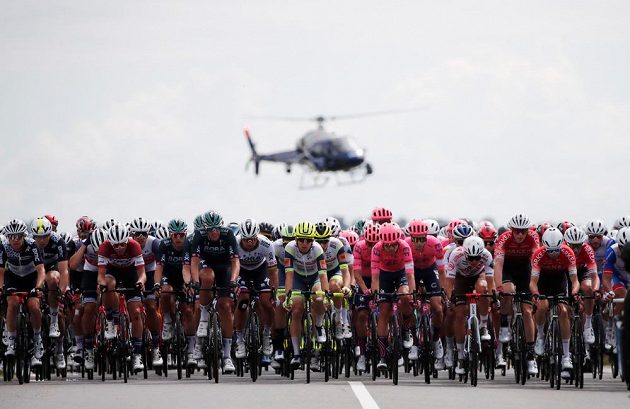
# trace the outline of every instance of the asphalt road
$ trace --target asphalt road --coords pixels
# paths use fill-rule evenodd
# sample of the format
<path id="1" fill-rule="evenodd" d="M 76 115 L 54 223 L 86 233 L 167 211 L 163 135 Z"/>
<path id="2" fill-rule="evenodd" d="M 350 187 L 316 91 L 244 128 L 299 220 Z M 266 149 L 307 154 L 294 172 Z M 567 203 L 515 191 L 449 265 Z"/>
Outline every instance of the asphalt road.
<path id="1" fill-rule="evenodd" d="M 186 407 L 193 408 L 245 408 L 272 407 L 321 408 L 325 407 L 351 409 L 404 408 L 438 405 L 441 409 L 466 407 L 490 409 L 497 408 L 505 409 L 531 407 L 562 409 L 567 408 L 575 409 L 588 407 L 625 408 L 630 406 L 630 393 L 619 379 L 612 379 L 610 373 L 605 373 L 603 381 L 593 380 L 588 373 L 583 390 L 577 390 L 570 385 L 562 385 L 561 391 L 551 390 L 547 384 L 535 379 L 523 386 L 515 385 L 510 371 L 506 377 L 499 376 L 492 382 L 480 377 L 478 387 L 474 388 L 469 385 L 446 379 L 444 372 L 428 386 L 410 374 L 401 374 L 399 385 L 395 386 L 388 379 L 378 379 L 374 383 L 369 376 L 334 379 L 325 384 L 322 373 L 312 373 L 311 383 L 306 385 L 304 374 L 297 371 L 295 381 L 285 379 L 266 371 L 255 384 L 248 379 L 225 374 L 218 385 L 197 374 L 188 379 L 177 380 L 170 371 L 168 379 L 152 374 L 146 381 L 140 377 L 131 378 L 128 384 L 108 379 L 104 383 L 99 380 L 89 381 L 71 373 L 67 380 L 55 380 L 22 385 L 0 382 L 0 408 L 30 408 L 45 405 L 52 408 L 72 408 L 78 406 L 93 409 L 103 408 L 144 407 L 153 409 Z"/>

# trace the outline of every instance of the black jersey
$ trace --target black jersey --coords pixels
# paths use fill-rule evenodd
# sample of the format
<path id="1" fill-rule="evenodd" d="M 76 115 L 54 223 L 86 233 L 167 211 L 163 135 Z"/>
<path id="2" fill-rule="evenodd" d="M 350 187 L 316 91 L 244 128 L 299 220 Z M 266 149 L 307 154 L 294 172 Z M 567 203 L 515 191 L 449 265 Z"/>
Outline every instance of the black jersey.
<path id="1" fill-rule="evenodd" d="M 5 266 L 5 262 L 8 271 L 18 276 L 23 277 L 27 276 L 35 272 L 37 266 L 42 264 L 42 253 L 37 247 L 33 239 L 26 237 L 22 248 L 18 251 L 13 250 L 13 249 L 7 240 L 2 240 L 0 243 L 0 266 Z"/>
<path id="2" fill-rule="evenodd" d="M 182 268 L 184 261 L 184 249 L 178 251 L 174 246 L 171 238 L 166 239 L 161 241 L 159 246 L 156 260 L 158 264 L 163 266 L 163 271 L 164 275 L 170 276 L 174 274 L 182 276 Z"/>
<path id="3" fill-rule="evenodd" d="M 220 231 L 219 239 L 215 241 L 210 240 L 206 234 L 195 233 L 190 243 L 186 247 L 184 253 L 184 263 L 189 264 L 192 256 L 196 256 L 203 260 L 208 266 L 217 265 L 224 265 L 229 263 L 232 258 L 238 258 L 238 250 L 235 236 L 231 229 L 222 227 Z"/>
<path id="4" fill-rule="evenodd" d="M 43 255 L 43 261 L 46 271 L 53 270 L 57 268 L 57 263 L 63 261 L 67 261 L 68 257 L 67 253 L 66 244 L 62 237 L 56 233 L 52 233 L 49 240 L 47 245 L 41 250 Z"/>

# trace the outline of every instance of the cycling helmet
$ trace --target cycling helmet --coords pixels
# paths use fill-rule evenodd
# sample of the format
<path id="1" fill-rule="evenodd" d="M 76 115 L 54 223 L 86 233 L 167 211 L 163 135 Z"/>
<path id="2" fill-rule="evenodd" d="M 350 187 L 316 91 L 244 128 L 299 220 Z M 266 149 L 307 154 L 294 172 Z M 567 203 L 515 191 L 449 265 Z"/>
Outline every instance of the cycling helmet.
<path id="1" fill-rule="evenodd" d="M 168 238 L 169 238 L 169 231 L 167 227 L 163 225 L 160 225 L 155 231 L 155 237 L 160 240 L 164 240 Z"/>
<path id="2" fill-rule="evenodd" d="M 203 214 L 202 218 L 204 227 L 205 229 L 209 229 L 218 228 L 222 227 L 224 222 L 222 216 L 214 210 L 210 210 Z"/>
<path id="3" fill-rule="evenodd" d="M 409 226 L 409 235 L 412 237 L 425 236 L 427 235 L 429 230 L 429 226 L 422 220 L 418 219 L 414 219 L 410 221 Z"/>
<path id="4" fill-rule="evenodd" d="M 261 233 L 260 227 L 256 221 L 252 219 L 247 219 L 240 224 L 240 234 L 243 239 L 257 238 L 258 234 Z"/>
<path id="5" fill-rule="evenodd" d="M 101 229 L 95 229 L 90 235 L 90 242 L 94 247 L 98 249 L 103 242 L 108 239 L 108 234 L 105 230 Z"/>
<path id="6" fill-rule="evenodd" d="M 486 224 L 481 226 L 479 230 L 478 235 L 482 240 L 490 241 L 491 240 L 496 240 L 498 236 L 497 232 L 493 225 L 491 224 Z"/>
<path id="7" fill-rule="evenodd" d="M 387 209 L 380 207 L 376 207 L 378 208 L 373 209 L 371 216 L 372 221 L 377 222 L 391 222 L 393 215 L 391 211 Z"/>
<path id="8" fill-rule="evenodd" d="M 341 231 L 341 226 L 339 220 L 333 217 L 326 217 L 324 221 L 329 224 L 329 225 L 331 229 L 331 235 L 335 237 L 339 236 L 339 235 Z"/>
<path id="9" fill-rule="evenodd" d="M 495 226 L 494 225 L 491 221 L 487 220 L 483 220 L 478 223 L 478 230 L 481 230 L 483 227 L 488 226 L 489 226 L 495 229 L 496 230 Z"/>
<path id="10" fill-rule="evenodd" d="M 630 228 L 628 227 L 622 227 L 618 232 L 616 238 L 617 243 L 622 247 L 626 245 L 630 240 Z"/>
<path id="11" fill-rule="evenodd" d="M 108 239 L 112 244 L 116 244 L 127 243 L 129 239 L 129 231 L 127 227 L 122 224 L 118 223 L 109 228 L 108 235 Z"/>
<path id="12" fill-rule="evenodd" d="M 553 227 L 548 223 L 541 223 L 541 224 L 537 226 L 536 232 L 537 232 L 540 238 L 542 238 L 542 236 L 548 228 Z"/>
<path id="13" fill-rule="evenodd" d="M 50 221 L 45 217 L 40 217 L 33 220 L 31 224 L 31 232 L 34 237 L 49 236 L 52 232 L 52 225 Z"/>
<path id="14" fill-rule="evenodd" d="M 201 232 L 205 230 L 205 227 L 202 215 L 197 215 L 194 220 L 193 225 L 195 231 Z"/>
<path id="15" fill-rule="evenodd" d="M 380 225 L 374 224 L 370 224 L 368 225 L 367 225 L 364 231 L 364 235 L 366 242 L 371 243 L 375 243 L 379 241 L 379 239 Z"/>
<path id="16" fill-rule="evenodd" d="M 607 229 L 603 221 L 599 220 L 594 220 L 589 222 L 586 224 L 586 228 L 585 230 L 587 235 L 604 235 L 607 233 Z"/>
<path id="17" fill-rule="evenodd" d="M 17 219 L 13 219 L 8 222 L 4 228 L 4 233 L 6 236 L 13 235 L 24 235 L 27 231 L 27 227 L 25 223 L 21 220 Z"/>
<path id="18" fill-rule="evenodd" d="M 76 225 L 76 229 L 80 231 L 86 232 L 90 233 L 89 232 L 93 231 L 96 227 L 96 225 L 92 219 L 87 216 L 82 216 L 77 220 Z"/>
<path id="19" fill-rule="evenodd" d="M 566 221 L 560 222 L 557 226 L 558 230 L 560 230 L 560 232 L 564 234 L 569 228 L 574 226 L 576 225 L 572 222 L 568 221 L 564 220 Z"/>
<path id="20" fill-rule="evenodd" d="M 350 229 L 360 235 L 364 233 L 363 232 L 365 228 L 368 221 L 369 220 L 363 219 L 361 219 L 355 222 L 355 223 Z M 370 219 L 369 222 L 373 222 Z"/>
<path id="21" fill-rule="evenodd" d="M 381 225 L 379 232 L 379 240 L 385 243 L 396 243 L 401 237 L 401 233 L 400 228 L 392 223 L 385 223 Z"/>
<path id="22" fill-rule="evenodd" d="M 110 218 L 112 219 L 109 219 L 104 222 L 103 223 L 101 228 L 107 231 L 109 231 L 109 230 L 113 225 L 118 224 L 118 221 L 116 219 Z"/>
<path id="23" fill-rule="evenodd" d="M 261 222 L 260 224 L 259 222 L 260 233 L 264 235 L 272 235 L 274 227 L 274 225 L 270 223 L 266 222 Z"/>
<path id="24" fill-rule="evenodd" d="M 131 221 L 129 228 L 130 233 L 136 233 L 140 232 L 145 233 L 149 233 L 152 227 L 148 220 L 144 218 L 140 217 L 138 217 Z"/>
<path id="25" fill-rule="evenodd" d="M 295 227 L 295 237 L 297 238 L 314 239 L 316 234 L 315 229 L 315 224 L 308 222 L 300 222 Z"/>
<path id="26" fill-rule="evenodd" d="M 281 234 L 282 229 L 286 226 L 286 223 L 280 223 L 274 227 L 272 234 L 272 238 L 273 240 L 277 240 L 281 238 L 282 237 Z"/>
<path id="27" fill-rule="evenodd" d="M 239 223 L 235 222 L 229 222 L 227 227 L 232 231 L 235 236 L 237 236 L 239 233 L 240 235 L 240 227 Z"/>
<path id="28" fill-rule="evenodd" d="M 67 232 L 61 232 L 59 235 L 64 241 L 67 247 L 73 240 L 73 235 Z"/>
<path id="29" fill-rule="evenodd" d="M 330 226 L 327 222 L 323 221 L 325 222 L 320 222 L 315 225 L 315 239 L 320 240 L 326 240 L 330 238 L 331 236 L 331 228 Z"/>
<path id="30" fill-rule="evenodd" d="M 282 239 L 294 240 L 295 236 L 295 228 L 291 225 L 285 225 L 282 229 L 280 233 Z"/>
<path id="31" fill-rule="evenodd" d="M 339 236 L 345 238 L 350 246 L 351 247 L 353 247 L 359 239 L 359 238 L 358 234 L 352 231 L 348 230 L 341 230 L 339 234 Z"/>
<path id="32" fill-rule="evenodd" d="M 574 245 L 583 244 L 586 240 L 586 235 L 580 228 L 576 226 L 572 226 L 565 231 L 564 235 L 564 239 L 567 244 Z"/>
<path id="33" fill-rule="evenodd" d="M 446 239 L 450 238 L 448 237 L 448 233 L 447 231 L 448 227 L 446 226 L 444 226 L 440 228 L 438 235 L 438 237 L 441 237 Z"/>
<path id="34" fill-rule="evenodd" d="M 50 222 L 52 226 L 56 228 L 57 227 L 59 223 L 57 219 L 54 215 L 45 215 L 44 217 Z"/>
<path id="35" fill-rule="evenodd" d="M 166 227 L 166 225 L 163 221 L 159 220 L 155 220 L 151 223 L 150 224 L 151 228 L 150 231 L 156 231 L 162 226 Z"/>
<path id="36" fill-rule="evenodd" d="M 510 228 L 519 229 L 527 229 L 530 227 L 531 223 L 529 218 L 526 214 L 519 213 L 515 215 L 509 220 L 508 225 Z"/>
<path id="37" fill-rule="evenodd" d="M 543 235 L 542 240 L 544 247 L 548 250 L 555 251 L 560 249 L 562 245 L 563 241 L 563 235 L 558 228 L 549 227 Z"/>
<path id="38" fill-rule="evenodd" d="M 452 234 L 453 238 L 456 240 L 462 240 L 468 237 L 471 237 L 474 233 L 474 231 L 470 225 L 466 224 L 459 224 L 453 229 Z"/>
<path id="39" fill-rule="evenodd" d="M 170 234 L 171 233 L 187 233 L 187 229 L 188 227 L 186 222 L 182 219 L 173 219 L 169 221 L 167 228 Z"/>
<path id="40" fill-rule="evenodd" d="M 618 227 L 616 228 L 619 230 L 620 230 L 624 227 L 630 227 L 630 216 L 623 216 L 617 220 Z"/>
<path id="41" fill-rule="evenodd" d="M 424 219 L 424 223 L 426 223 L 428 227 L 427 235 L 431 235 L 436 236 L 439 234 L 440 228 L 439 224 L 436 220 L 430 219 Z"/>
<path id="42" fill-rule="evenodd" d="M 464 240 L 463 244 L 463 248 L 465 253 L 467 257 L 477 257 L 482 255 L 484 251 L 485 247 L 483 240 L 479 237 L 475 236 L 469 236 Z"/>

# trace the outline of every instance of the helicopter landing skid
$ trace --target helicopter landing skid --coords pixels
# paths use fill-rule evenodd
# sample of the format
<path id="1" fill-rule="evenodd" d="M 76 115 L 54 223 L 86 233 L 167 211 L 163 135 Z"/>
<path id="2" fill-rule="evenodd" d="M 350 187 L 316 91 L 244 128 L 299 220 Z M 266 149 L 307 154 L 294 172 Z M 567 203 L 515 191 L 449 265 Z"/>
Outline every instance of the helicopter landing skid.
<path id="1" fill-rule="evenodd" d="M 301 176 L 299 188 L 302 190 L 318 188 L 325 186 L 329 180 L 329 175 L 320 172 L 312 171 L 304 171 Z"/>
<path id="2" fill-rule="evenodd" d="M 307 169 L 302 174 L 300 181 L 300 189 L 310 189 L 324 187 L 330 179 L 330 174 L 334 174 L 334 176 L 338 186 L 342 186 L 356 184 L 365 180 L 372 172 L 372 167 L 368 164 L 346 171 L 338 171 L 325 173 Z"/>

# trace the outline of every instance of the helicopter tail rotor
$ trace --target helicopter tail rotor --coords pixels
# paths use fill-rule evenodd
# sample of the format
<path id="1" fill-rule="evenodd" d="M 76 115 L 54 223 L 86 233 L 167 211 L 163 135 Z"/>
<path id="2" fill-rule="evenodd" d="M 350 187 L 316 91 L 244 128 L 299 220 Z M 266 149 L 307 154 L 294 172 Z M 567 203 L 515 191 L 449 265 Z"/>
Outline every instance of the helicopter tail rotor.
<path id="1" fill-rule="evenodd" d="M 257 152 L 255 148 L 255 144 L 252 139 L 250 134 L 250 130 L 247 128 L 244 129 L 244 134 L 247 140 L 251 150 L 252 154 L 252 155 L 248 163 L 248 166 L 252 161 L 254 164 L 254 170 L 255 176 L 259 174 L 260 161 L 260 157 Z"/>

